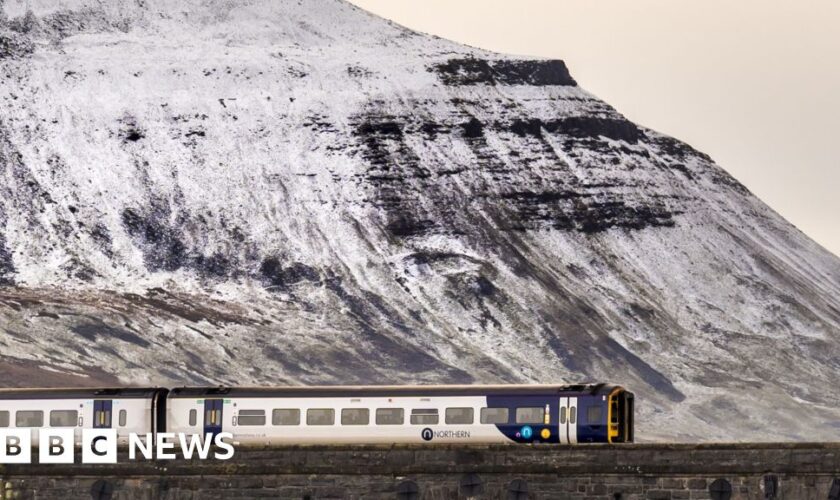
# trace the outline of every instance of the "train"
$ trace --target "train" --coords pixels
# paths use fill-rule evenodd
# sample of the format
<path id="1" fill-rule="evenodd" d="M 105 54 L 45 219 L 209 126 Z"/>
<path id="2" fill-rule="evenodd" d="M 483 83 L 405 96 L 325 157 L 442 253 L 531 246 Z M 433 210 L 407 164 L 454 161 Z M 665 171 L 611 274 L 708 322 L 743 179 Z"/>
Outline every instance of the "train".
<path id="1" fill-rule="evenodd" d="M 37 444 L 37 428 L 74 428 L 77 440 L 81 440 L 82 428 L 115 429 L 119 443 L 127 443 L 130 434 L 182 433 L 210 438 L 222 433 L 231 433 L 233 444 L 256 445 L 461 443 L 467 444 L 520 443 L 570 445 L 581 443 L 629 443 L 634 441 L 634 394 L 622 387 L 603 383 L 572 385 L 501 385 L 385 386 L 252 387 L 113 388 L 99 389 L 0 389 L 0 428 L 33 428 L 33 443 Z"/>

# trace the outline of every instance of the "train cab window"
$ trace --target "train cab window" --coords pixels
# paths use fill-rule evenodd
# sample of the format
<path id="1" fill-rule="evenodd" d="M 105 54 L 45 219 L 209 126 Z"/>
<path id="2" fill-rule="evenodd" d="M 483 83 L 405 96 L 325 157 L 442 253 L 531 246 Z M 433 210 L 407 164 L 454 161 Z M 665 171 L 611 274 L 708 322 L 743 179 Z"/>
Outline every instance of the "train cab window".
<path id="1" fill-rule="evenodd" d="M 191 426 L 196 426 L 197 424 L 197 410 L 195 409 L 191 409 L 190 411 L 189 409 L 188 421 L 188 425 Z"/>
<path id="2" fill-rule="evenodd" d="M 482 408 L 480 411 L 480 422 L 483 424 L 507 424 L 509 421 L 509 408 Z"/>
<path id="3" fill-rule="evenodd" d="M 404 409 L 400 408 L 380 408 L 376 410 L 376 425 L 402 425 L 404 422 Z"/>
<path id="4" fill-rule="evenodd" d="M 293 425 L 300 425 L 300 409 L 274 409 L 272 413 L 272 424 L 284 426 Z"/>
<path id="5" fill-rule="evenodd" d="M 121 409 L 118 414 L 118 425 L 121 427 L 125 427 L 127 422 L 127 410 L 123 409 Z"/>
<path id="6" fill-rule="evenodd" d="M 266 417 L 265 410 L 239 410 L 238 415 L 238 425 L 243 426 L 261 426 L 266 424 Z"/>
<path id="7" fill-rule="evenodd" d="M 516 409 L 516 424 L 542 424 L 544 421 L 544 417 L 545 409 L 542 407 L 521 407 Z"/>
<path id="8" fill-rule="evenodd" d="M 9 412 L 7 411 L 0 411 L 0 427 L 8 427 L 9 425 Z"/>
<path id="9" fill-rule="evenodd" d="M 410 420 L 411 424 L 416 425 L 436 425 L 439 421 L 438 409 L 413 409 L 411 413 Z"/>
<path id="10" fill-rule="evenodd" d="M 587 410 L 587 423 L 591 425 L 601 424 L 602 416 L 602 408 L 599 406 L 590 406 Z"/>
<path id="11" fill-rule="evenodd" d="M 610 397 L 610 403 L 611 417 L 610 419 L 612 424 L 617 425 L 619 421 L 618 398 L 616 397 Z"/>
<path id="12" fill-rule="evenodd" d="M 309 409 L 307 412 L 307 425 L 317 426 L 322 425 L 334 425 L 335 419 L 335 409 Z"/>
<path id="13" fill-rule="evenodd" d="M 344 408 L 341 413 L 341 425 L 369 425 L 369 409 L 365 408 L 360 408 L 350 409 Z"/>
<path id="14" fill-rule="evenodd" d="M 44 415 L 43 411 L 16 411 L 15 427 L 43 427 Z"/>
<path id="15" fill-rule="evenodd" d="M 78 411 L 74 410 L 52 410 L 49 415 L 50 417 L 50 427 L 75 427 L 78 422 Z"/>
<path id="16" fill-rule="evenodd" d="M 462 408 L 447 408 L 445 411 L 445 424 L 473 424 L 474 418 L 474 412 L 473 408 L 464 407 Z"/>

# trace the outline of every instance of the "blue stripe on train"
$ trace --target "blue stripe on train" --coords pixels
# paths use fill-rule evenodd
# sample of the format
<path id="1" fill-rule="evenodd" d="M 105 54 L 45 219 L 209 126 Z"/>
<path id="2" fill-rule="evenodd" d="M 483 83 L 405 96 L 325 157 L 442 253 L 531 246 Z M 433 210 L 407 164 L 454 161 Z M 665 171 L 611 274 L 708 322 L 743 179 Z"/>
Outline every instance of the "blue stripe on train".
<path id="1" fill-rule="evenodd" d="M 559 443 L 559 396 L 555 397 L 519 395 L 496 395 L 487 397 L 487 406 L 493 408 L 509 408 L 509 422 L 516 422 L 516 408 L 549 406 L 550 417 L 549 424 L 539 423 L 518 424 L 514 423 L 502 424 L 495 424 L 500 432 L 512 441 L 522 443 Z M 599 396 L 563 394 L 563 398 L 569 396 L 578 398 L 577 429 L 577 440 L 581 443 L 590 443 L 607 442 L 607 402 Z M 548 430 L 548 438 L 544 437 L 544 430 Z M 595 421 L 589 422 L 590 417 Z"/>

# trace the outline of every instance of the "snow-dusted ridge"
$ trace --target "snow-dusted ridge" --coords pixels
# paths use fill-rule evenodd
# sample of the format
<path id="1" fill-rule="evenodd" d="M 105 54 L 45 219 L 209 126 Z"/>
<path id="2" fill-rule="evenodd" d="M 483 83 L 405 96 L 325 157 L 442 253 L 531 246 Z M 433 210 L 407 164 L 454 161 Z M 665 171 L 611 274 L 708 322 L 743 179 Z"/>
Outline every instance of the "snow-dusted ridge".
<path id="1" fill-rule="evenodd" d="M 176 1 L 4 0 L 0 17 L 0 244 L 0 373 L 16 384 L 186 383 L 227 384 L 613 381 L 638 393 L 640 438 L 713 439 L 835 439 L 840 437 L 840 347 L 840 261 L 786 222 L 705 156 L 679 141 L 636 125 L 578 86 L 561 61 L 528 60 L 485 52 L 407 30 L 338 0 Z"/>

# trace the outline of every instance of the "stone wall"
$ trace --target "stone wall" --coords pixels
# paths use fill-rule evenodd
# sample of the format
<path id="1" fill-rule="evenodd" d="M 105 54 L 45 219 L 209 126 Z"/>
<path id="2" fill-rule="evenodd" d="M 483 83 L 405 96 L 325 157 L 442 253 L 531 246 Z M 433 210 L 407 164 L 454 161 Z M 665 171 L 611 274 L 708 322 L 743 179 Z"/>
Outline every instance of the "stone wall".
<path id="1" fill-rule="evenodd" d="M 234 458 L 228 461 L 205 460 L 129 461 L 124 451 L 117 465 L 0 465 L 2 498 L 39 499 L 174 499 L 192 500 L 218 498 L 359 499 L 578 499 L 749 499 L 840 500 L 840 444 L 676 445 L 647 445 L 555 447 L 543 446 L 485 446 L 303 447 L 238 449 Z"/>

